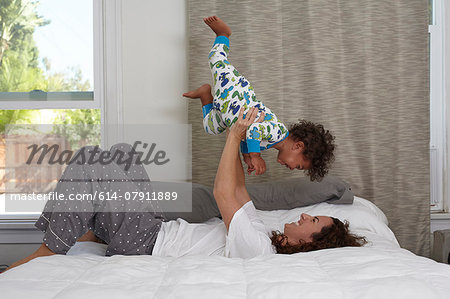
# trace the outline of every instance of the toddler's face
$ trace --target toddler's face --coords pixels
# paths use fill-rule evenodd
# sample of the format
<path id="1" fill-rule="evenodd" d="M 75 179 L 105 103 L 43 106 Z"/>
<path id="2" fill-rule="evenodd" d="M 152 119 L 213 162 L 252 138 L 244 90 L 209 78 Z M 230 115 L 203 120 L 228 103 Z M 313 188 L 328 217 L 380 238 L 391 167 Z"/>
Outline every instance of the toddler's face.
<path id="1" fill-rule="evenodd" d="M 301 170 L 305 170 L 310 169 L 311 165 L 311 161 L 308 160 L 303 154 L 303 143 L 299 146 L 294 146 L 291 148 L 284 150 L 280 150 L 278 154 L 277 161 L 282 165 L 292 170 L 296 169 Z"/>

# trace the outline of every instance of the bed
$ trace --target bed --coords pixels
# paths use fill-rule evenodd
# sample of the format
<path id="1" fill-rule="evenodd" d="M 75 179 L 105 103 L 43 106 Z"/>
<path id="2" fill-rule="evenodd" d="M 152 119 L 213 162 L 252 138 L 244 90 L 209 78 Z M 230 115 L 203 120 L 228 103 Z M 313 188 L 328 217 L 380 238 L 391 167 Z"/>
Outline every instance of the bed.
<path id="1" fill-rule="evenodd" d="M 279 231 L 284 223 L 296 220 L 302 212 L 314 215 L 329 215 L 350 222 L 351 232 L 366 236 L 370 244 L 360 248 L 351 247 L 285 255 L 262 256 L 248 260 L 227 258 L 218 256 L 187 256 L 176 258 L 145 256 L 123 256 L 103 257 L 105 245 L 91 242 L 78 242 L 69 252 L 67 256 L 42 257 L 0 275 L 0 298 L 212 298 L 326 298 L 450 298 L 450 266 L 416 255 L 400 247 L 382 211 L 365 199 L 355 197 L 353 205 L 336 205 L 321 203 L 296 209 L 258 212 L 268 228 Z"/>

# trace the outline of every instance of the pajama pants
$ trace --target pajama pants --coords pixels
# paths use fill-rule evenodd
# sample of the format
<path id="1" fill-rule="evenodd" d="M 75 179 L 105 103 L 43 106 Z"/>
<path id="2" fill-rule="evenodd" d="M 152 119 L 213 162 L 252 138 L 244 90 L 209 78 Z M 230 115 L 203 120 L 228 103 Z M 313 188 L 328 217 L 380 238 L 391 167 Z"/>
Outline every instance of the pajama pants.
<path id="1" fill-rule="evenodd" d="M 90 230 L 100 239 L 108 244 L 106 255 L 111 256 L 116 254 L 131 255 L 151 254 L 155 242 L 164 217 L 156 202 L 135 202 L 96 200 L 91 201 L 66 200 L 62 201 L 48 201 L 43 212 L 35 225 L 39 229 L 44 231 L 44 242 L 50 250 L 58 254 L 64 254 L 75 244 L 76 240 Z M 150 180 L 142 164 L 132 163 L 130 169 L 123 163 L 112 162 L 104 165 L 100 163 L 90 163 L 79 158 L 68 165 L 57 185 L 55 192 L 63 194 L 66 199 L 72 194 L 97 194 L 102 191 L 112 194 L 124 194 L 128 192 L 151 192 Z M 130 157 L 135 161 L 136 155 L 130 144 L 119 144 L 112 147 L 110 152 L 113 156 L 118 151 L 123 154 L 125 158 Z M 95 147 L 85 147 L 84 150 L 91 150 Z M 96 159 L 103 152 L 96 153 Z"/>
<path id="2" fill-rule="evenodd" d="M 258 107 L 258 117 L 261 112 L 265 112 L 265 117 L 263 122 L 259 123 L 254 123 L 247 131 L 247 139 L 253 139 L 259 141 L 268 141 L 261 145 L 266 148 L 280 141 L 286 137 L 287 130 L 283 123 L 279 122 L 275 114 L 261 102 L 257 100 L 254 90 L 249 81 L 236 70 L 227 59 L 229 51 L 229 42 L 227 38 L 223 36 L 218 36 L 209 54 L 209 63 L 213 79 L 213 103 L 202 107 L 203 115 L 203 125 L 206 132 L 210 134 L 220 134 L 234 123 L 238 118 L 240 108 L 244 106 L 244 115 L 250 107 Z"/>

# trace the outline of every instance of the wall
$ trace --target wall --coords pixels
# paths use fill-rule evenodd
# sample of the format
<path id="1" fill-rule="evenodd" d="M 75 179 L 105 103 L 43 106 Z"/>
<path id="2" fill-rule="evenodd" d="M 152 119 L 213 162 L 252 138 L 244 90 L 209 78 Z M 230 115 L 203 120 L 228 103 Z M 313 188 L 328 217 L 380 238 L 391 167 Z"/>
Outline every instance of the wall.
<path id="1" fill-rule="evenodd" d="M 187 90 L 187 28 L 185 0 L 158 1 L 127 0 L 122 2 L 122 14 L 123 94 L 123 115 L 125 124 L 146 124 L 187 123 L 187 109 L 186 100 L 180 95 Z"/>
<path id="2" fill-rule="evenodd" d="M 159 1 L 126 0 L 122 2 L 122 30 L 123 88 L 123 121 L 124 125 L 137 124 L 141 126 L 124 126 L 124 135 L 130 144 L 138 139 L 156 144 L 158 149 L 165 150 L 172 163 L 156 168 L 148 164 L 146 168 L 152 180 L 161 181 L 190 181 L 191 163 L 189 148 L 190 136 L 189 129 L 178 128 L 174 129 L 168 126 L 154 126 L 164 124 L 187 124 L 187 99 L 182 97 L 182 93 L 187 91 L 187 28 L 185 0 Z M 150 124 L 153 126 L 142 126 Z"/>

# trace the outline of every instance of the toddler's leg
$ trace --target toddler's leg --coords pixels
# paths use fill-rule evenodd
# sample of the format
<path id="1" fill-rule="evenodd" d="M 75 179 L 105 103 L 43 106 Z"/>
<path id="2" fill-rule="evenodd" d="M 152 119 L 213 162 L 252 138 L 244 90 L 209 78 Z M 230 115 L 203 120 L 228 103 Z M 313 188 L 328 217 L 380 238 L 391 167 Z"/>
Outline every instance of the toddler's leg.
<path id="1" fill-rule="evenodd" d="M 234 89 L 233 85 L 237 83 L 236 78 L 239 74 L 227 59 L 229 51 L 229 37 L 231 34 L 231 30 L 228 25 L 219 18 L 215 16 L 204 18 L 204 22 L 216 33 L 216 38 L 209 54 L 209 64 L 213 79 L 213 89 L 214 101 L 219 103 L 222 107 L 223 102 L 227 102 L 231 99 L 230 92 Z"/>
<path id="2" fill-rule="evenodd" d="M 227 127 L 222 118 L 221 112 L 219 111 L 217 107 L 214 107 L 214 104 L 209 104 L 202 107 L 203 119 L 203 126 L 205 130 L 208 134 L 214 135 L 219 134 L 226 130 Z"/>
<path id="3" fill-rule="evenodd" d="M 241 76 L 236 69 L 229 62 L 227 58 L 229 51 L 229 41 L 227 37 L 223 36 L 218 36 L 215 41 L 208 58 L 213 81 L 213 89 L 214 103 L 215 103 L 222 108 L 232 100 L 232 93 L 238 89 L 235 89 L 235 84 L 238 83 L 238 76 Z"/>
<path id="4" fill-rule="evenodd" d="M 191 98 L 200 98 L 202 105 L 203 121 L 203 125 L 206 132 L 210 134 L 219 134 L 225 130 L 226 126 L 222 120 L 220 113 L 212 106 L 214 105 L 213 98 L 211 94 L 211 87 L 209 84 L 205 84 L 200 87 L 196 89 L 183 94 L 183 96 Z"/>
<path id="5" fill-rule="evenodd" d="M 228 60 L 229 46 L 229 36 L 232 32 L 229 28 L 223 21 L 216 17 L 205 18 L 205 22 L 217 35 L 215 42 L 209 54 L 209 62 L 214 84 L 213 92 L 214 100 L 214 105 L 220 112 L 221 118 L 227 127 L 230 127 L 237 119 L 238 114 L 241 107 L 245 108 L 244 114 L 248 111 L 248 107 L 257 106 L 256 99 L 253 89 L 250 84 L 235 68 Z"/>
<path id="6" fill-rule="evenodd" d="M 203 107 L 203 111 L 204 117 L 203 122 L 205 130 L 208 132 L 214 128 L 219 132 L 223 132 L 226 128 L 231 126 L 231 120 L 228 116 L 230 111 L 234 112 L 235 101 L 240 99 L 236 98 L 236 94 L 233 96 L 230 94 L 238 89 L 234 85 L 238 82 L 236 79 L 239 74 L 232 65 L 228 62 L 227 57 L 229 50 L 229 42 L 228 38 L 231 34 L 230 28 L 222 20 L 215 16 L 204 19 L 204 21 L 217 35 L 213 46 L 209 54 L 209 64 L 212 74 L 214 90 L 213 91 L 214 100 L 212 105 Z"/>

